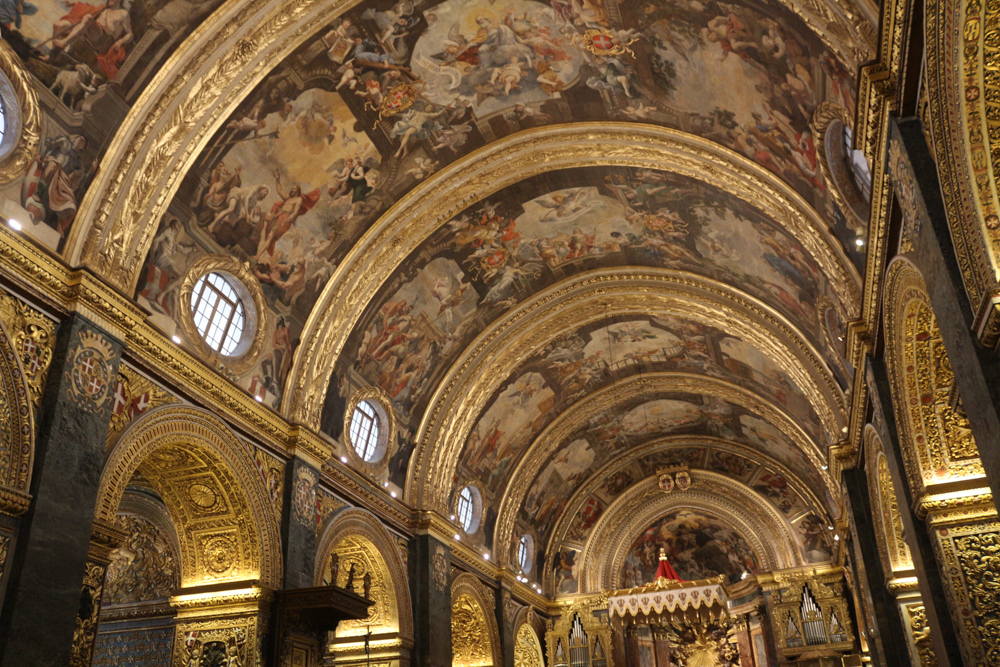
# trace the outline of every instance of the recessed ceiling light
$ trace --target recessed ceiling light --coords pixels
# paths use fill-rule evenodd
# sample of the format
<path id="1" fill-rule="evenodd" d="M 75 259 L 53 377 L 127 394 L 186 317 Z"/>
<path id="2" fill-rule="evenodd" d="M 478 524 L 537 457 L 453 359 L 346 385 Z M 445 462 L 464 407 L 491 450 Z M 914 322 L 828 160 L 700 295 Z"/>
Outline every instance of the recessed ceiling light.
<path id="1" fill-rule="evenodd" d="M 348 461 L 346 456 L 341 456 L 340 458 L 341 462 L 346 464 Z"/>
<path id="2" fill-rule="evenodd" d="M 172 341 L 176 344 L 181 344 L 181 340 L 178 336 L 174 335 L 173 337 L 172 335 Z"/>
<path id="3" fill-rule="evenodd" d="M 855 239 L 855 243 L 857 247 L 861 247 L 864 246 L 864 240 L 859 237 Z"/>
<path id="4" fill-rule="evenodd" d="M 22 231 L 22 225 L 18 221 L 13 219 L 8 219 L 8 226 L 15 231 Z"/>
<path id="5" fill-rule="evenodd" d="M 255 399 L 258 402 L 262 402 L 262 397 L 256 394 Z"/>

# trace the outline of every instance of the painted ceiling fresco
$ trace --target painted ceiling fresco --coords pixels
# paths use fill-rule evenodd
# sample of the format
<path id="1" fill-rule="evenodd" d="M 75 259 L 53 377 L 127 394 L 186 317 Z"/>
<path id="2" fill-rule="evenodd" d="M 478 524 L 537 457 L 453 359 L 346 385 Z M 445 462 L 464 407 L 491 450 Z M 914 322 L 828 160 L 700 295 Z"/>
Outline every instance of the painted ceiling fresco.
<path id="1" fill-rule="evenodd" d="M 336 20 L 289 56 L 256 87 L 206 146 L 175 196 L 151 250 L 139 289 L 153 306 L 169 311 L 169 289 L 187 266 L 203 254 L 228 253 L 250 263 L 294 341 L 327 279 L 358 238 L 389 205 L 437 170 L 486 143 L 525 128 L 572 121 L 614 119 L 661 124 L 705 136 L 741 152 L 781 176 L 831 220 L 835 217 L 820 176 L 808 123 L 816 104 L 829 99 L 851 108 L 848 77 L 787 10 L 766 5 L 556 0 L 549 5 L 527 0 L 452 0 L 442 3 L 365 3 Z M 620 252 L 647 256 L 638 263 L 691 266 L 709 260 L 718 272 L 754 277 L 753 291 L 816 330 L 815 298 L 824 292 L 814 265 L 778 230 L 739 224 L 754 215 L 736 208 L 713 210 L 690 199 L 699 195 L 661 173 L 603 173 L 575 183 L 553 179 L 519 201 L 538 200 L 523 211 L 468 211 L 469 219 L 452 221 L 454 265 L 442 261 L 426 269 L 440 297 L 457 303 L 437 303 L 445 330 L 457 327 L 474 298 L 494 308 L 504 306 L 545 269 L 563 271 L 583 259 Z M 731 231 L 759 252 L 741 262 L 771 254 L 781 266 L 755 266 L 747 272 L 719 242 Z M 275 402 L 282 391 L 281 371 L 257 368 L 240 380 L 268 385 Z M 621 221 L 600 235 L 586 225 L 604 213 Z M 471 278 L 487 288 L 458 293 Z M 485 237 L 502 223 L 511 236 Z M 768 254 L 767 245 L 791 249 Z M 718 198 L 702 191 L 703 204 Z M 419 380 L 421 368 L 406 371 Z"/>
<path id="2" fill-rule="evenodd" d="M 752 450 L 728 443 L 712 445 L 671 445 L 603 467 L 594 466 L 594 473 L 577 488 L 585 493 L 574 492 L 572 502 L 574 508 L 564 513 L 553 533 L 540 536 L 544 544 L 552 544 L 552 587 L 555 595 L 576 593 L 579 589 L 579 565 L 577 558 L 596 524 L 610 506 L 628 490 L 662 469 L 686 465 L 692 470 L 705 470 L 721 474 L 748 486 L 778 510 L 783 518 L 796 526 L 793 530 L 798 538 L 805 560 L 809 562 L 828 561 L 832 555 L 832 546 L 824 533 L 814 536 L 811 532 L 819 520 L 815 508 L 820 504 L 798 488 L 801 483 L 792 476 L 782 472 L 783 466 Z M 523 530 L 535 530 L 529 522 L 524 522 Z M 804 533 L 798 526 L 804 525 L 808 528 Z M 811 550 L 805 549 L 808 541 Z"/>
<path id="3" fill-rule="evenodd" d="M 40 155 L 30 164 L 23 178 L 0 191 L 23 210 L 6 207 L 4 215 L 54 229 L 60 248 L 74 220 L 78 206 L 104 152 L 127 113 L 164 62 L 209 14 L 222 4 L 222 0 L 99 0 L 95 3 L 56 0 L 14 1 L 0 2 L 0 35 L 10 44 L 39 82 L 39 100 L 48 113 Z"/>
<path id="4" fill-rule="evenodd" d="M 744 573 L 755 574 L 758 570 L 758 560 L 744 537 L 725 520 L 700 510 L 686 508 L 669 512 L 644 530 L 630 547 L 620 574 L 620 587 L 627 588 L 644 585 L 654 580 L 659 561 L 660 549 L 664 549 L 669 561 L 682 579 L 695 580 L 724 575 L 728 584 L 738 583 Z"/>
<path id="5" fill-rule="evenodd" d="M 743 408 L 712 397 L 689 394 L 673 393 L 645 397 L 646 401 L 624 401 L 624 405 L 590 418 L 558 445 L 541 465 L 520 509 L 519 520 L 524 526 L 540 535 L 548 535 L 576 490 L 595 470 L 640 444 L 669 435 L 709 435 L 746 445 L 778 461 L 816 489 L 823 489 L 822 482 L 796 446 L 783 434 L 768 422 Z M 483 444 L 475 433 L 469 444 L 476 447 L 476 454 L 464 453 L 460 467 L 462 483 L 473 481 L 486 490 L 487 498 L 493 489 L 504 490 L 522 452 L 501 439 L 493 439 L 502 422 L 495 418 L 489 424 Z"/>

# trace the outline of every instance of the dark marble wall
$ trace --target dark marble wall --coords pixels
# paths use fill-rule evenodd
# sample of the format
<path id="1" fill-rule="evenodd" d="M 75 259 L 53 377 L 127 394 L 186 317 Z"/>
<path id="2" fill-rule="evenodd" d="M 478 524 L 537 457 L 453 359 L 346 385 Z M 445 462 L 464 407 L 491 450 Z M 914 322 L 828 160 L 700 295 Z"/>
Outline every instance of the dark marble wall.
<path id="1" fill-rule="evenodd" d="M 64 667 L 69 661 L 85 571 L 113 399 L 113 381 L 117 376 L 122 344 L 80 316 L 74 315 L 63 321 L 58 330 L 52 364 L 41 403 L 31 486 L 32 504 L 21 523 L 19 539 L 12 555 L 12 569 L 0 619 L 0 662 L 1 666 L 48 665 Z"/>
<path id="2" fill-rule="evenodd" d="M 314 586 L 314 566 L 317 553 L 316 527 L 317 523 L 317 485 L 320 475 L 316 469 L 296 456 L 285 468 L 284 499 L 282 521 L 282 538 L 284 566 L 284 588 L 306 588 Z"/>
<path id="3" fill-rule="evenodd" d="M 415 644 L 411 664 L 420 667 L 450 667 L 452 662 L 451 623 L 451 613 L 450 548 L 428 535 L 418 535 L 410 541 L 408 565 L 414 616 Z"/>

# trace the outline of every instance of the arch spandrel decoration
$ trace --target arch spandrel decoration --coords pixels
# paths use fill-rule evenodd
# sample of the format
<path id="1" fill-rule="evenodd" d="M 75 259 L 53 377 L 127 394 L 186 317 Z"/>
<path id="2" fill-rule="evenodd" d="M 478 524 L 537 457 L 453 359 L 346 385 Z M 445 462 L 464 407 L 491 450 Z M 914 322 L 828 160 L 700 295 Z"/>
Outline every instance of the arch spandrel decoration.
<path id="1" fill-rule="evenodd" d="M 181 548 L 171 517 L 163 504 L 145 493 L 129 490 L 123 496 L 115 523 L 129 535 L 124 542 L 110 554 L 112 559 L 107 569 L 102 604 L 129 604 L 158 599 L 165 601 L 180 585 L 180 572 Z"/>
<path id="2" fill-rule="evenodd" d="M 184 587 L 206 583 L 256 579 L 268 586 L 279 587 L 282 567 L 280 539 L 269 495 L 248 448 L 217 418 L 204 410 L 183 406 L 165 406 L 151 411 L 127 427 L 107 458 L 99 487 L 96 520 L 113 523 L 126 487 L 135 472 L 139 470 L 163 498 L 175 526 L 184 527 L 178 534 L 181 547 L 181 580 Z"/>
<path id="3" fill-rule="evenodd" d="M 14 343 L 4 322 L 0 320 L 0 511 L 18 516 L 28 509 L 29 500 L 28 491 L 33 461 L 35 428 L 31 395 L 20 357 L 14 347 Z"/>
<path id="4" fill-rule="evenodd" d="M 977 449 L 954 383 L 954 377 L 923 280 L 914 266 L 904 259 L 896 259 L 888 269 L 885 318 L 888 365 L 894 402 L 897 407 L 901 444 L 911 488 L 918 494 L 935 484 L 983 476 L 983 470 Z"/>
<path id="5" fill-rule="evenodd" d="M 692 474 L 692 485 L 688 490 L 665 493 L 659 488 L 657 477 L 651 477 L 635 485 L 625 493 L 602 515 L 578 558 L 583 577 L 580 583 L 580 593 L 615 589 L 620 587 L 619 577 L 633 540 L 645 529 L 670 511 L 685 508 L 702 511 L 725 520 L 746 540 L 761 571 L 784 569 L 805 564 L 799 539 L 794 535 L 792 527 L 750 489 L 720 475 L 700 471 Z"/>
<path id="6" fill-rule="evenodd" d="M 913 571 L 912 557 L 904 536 L 899 507 L 889 470 L 883 445 L 873 426 L 867 425 L 864 432 L 868 486 L 871 505 L 877 522 L 876 538 L 884 573 L 888 579 L 899 573 Z"/>
<path id="7" fill-rule="evenodd" d="M 409 591 L 407 570 L 400 556 L 396 541 L 374 514 L 360 509 L 343 509 L 335 515 L 322 534 L 317 547 L 317 558 L 314 568 L 314 581 L 316 585 L 330 585 L 331 555 L 343 553 L 337 585 L 344 585 L 351 561 L 369 568 L 373 575 L 372 591 L 377 603 L 370 613 L 381 616 L 373 632 L 397 633 L 403 650 L 412 647 L 413 631 L 412 607 Z M 365 634 L 367 621 L 348 624 L 342 623 L 345 633 L 338 628 L 337 637 L 359 636 Z M 354 585 L 359 588 L 364 572 L 358 569 Z"/>
<path id="8" fill-rule="evenodd" d="M 514 651 L 514 667 L 544 667 L 544 656 L 539 639 L 533 628 L 529 623 L 525 622 L 518 629 L 515 636 Z"/>
<path id="9" fill-rule="evenodd" d="M 494 612 L 495 604 L 494 594 L 472 574 L 464 573 L 455 578 L 451 588 L 452 610 L 452 664 L 456 667 L 491 667 L 502 664 L 502 657 L 497 620 Z"/>
<path id="10" fill-rule="evenodd" d="M 818 354 L 793 328 L 756 301 L 725 286 L 692 276 L 668 271 L 623 269 L 592 272 L 535 296 L 508 318 L 495 323 L 457 360 L 450 374 L 441 383 L 424 415 L 407 483 L 407 497 L 416 502 L 444 504 L 448 488 L 429 487 L 424 480 L 448 477 L 481 409 L 502 381 L 528 357 L 562 333 L 606 317 L 640 314 L 670 316 L 676 314 L 715 326 L 758 345 L 806 391 L 828 429 L 844 418 L 839 409 L 843 398 Z M 760 335 L 766 330 L 782 334 L 774 336 Z"/>

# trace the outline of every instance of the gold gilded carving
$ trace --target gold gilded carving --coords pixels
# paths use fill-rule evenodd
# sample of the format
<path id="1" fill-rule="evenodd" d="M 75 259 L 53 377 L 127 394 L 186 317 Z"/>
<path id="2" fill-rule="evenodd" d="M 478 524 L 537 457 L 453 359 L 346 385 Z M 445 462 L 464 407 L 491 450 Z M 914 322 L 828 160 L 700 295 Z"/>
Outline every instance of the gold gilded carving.
<path id="1" fill-rule="evenodd" d="M 10 536 L 0 534 L 0 576 L 2 576 L 4 566 L 6 562 L 10 540 Z"/>
<path id="2" fill-rule="evenodd" d="M 815 141 L 818 165 L 825 181 L 828 185 L 828 190 L 837 205 L 848 219 L 848 226 L 856 232 L 864 232 L 867 227 L 867 218 L 862 219 L 861 215 L 867 207 L 855 189 L 853 182 L 843 183 L 844 179 L 835 177 L 831 169 L 831 163 L 828 147 L 828 135 L 831 126 L 839 122 L 841 127 L 850 127 L 854 124 L 846 108 L 824 100 L 816 109 L 810 121 L 810 129 Z M 840 136 L 831 138 L 831 140 L 840 141 Z"/>
<path id="3" fill-rule="evenodd" d="M 19 137 L 8 155 L 0 163 L 0 184 L 7 183 L 22 176 L 35 156 L 41 139 L 42 117 L 36 94 L 32 82 L 32 76 L 25 68 L 21 59 L 6 41 L 0 40 L 0 68 L 9 80 L 19 105 L 17 109 L 4 109 L 9 116 L 7 120 L 8 131 L 19 126 Z"/>
<path id="4" fill-rule="evenodd" d="M 447 560 L 445 549 L 439 545 L 435 545 L 435 549 L 433 559 L 433 578 L 436 590 L 442 593 L 447 587 L 449 578 Z"/>
<path id="5" fill-rule="evenodd" d="M 335 582 L 330 578 L 330 557 L 326 559 L 324 582 L 343 588 L 347 582 L 350 570 L 355 569 L 354 579 L 355 585 L 367 575 L 371 575 L 371 587 L 368 598 L 376 603 L 369 608 L 368 616 L 364 619 L 341 621 L 337 628 L 337 637 L 364 635 L 370 627 L 374 634 L 399 631 L 395 595 L 386 564 L 371 542 L 359 536 L 351 536 L 343 538 L 333 551 L 339 557 L 339 573 Z"/>
<path id="6" fill-rule="evenodd" d="M 902 450 L 911 486 L 915 491 L 923 491 L 926 485 L 984 474 L 967 420 L 953 401 L 954 377 L 941 336 L 921 277 L 909 263 L 898 259 L 890 266 L 886 290 L 886 340 L 893 400 L 900 415 Z"/>
<path id="7" fill-rule="evenodd" d="M 345 342 L 383 282 L 422 241 L 473 202 L 530 176 L 569 166 L 625 165 L 679 173 L 732 192 L 787 228 L 791 234 L 815 260 L 837 293 L 845 322 L 855 317 L 859 293 L 857 278 L 840 246 L 825 230 L 827 225 L 794 192 L 772 175 L 750 161 L 708 141 L 668 129 L 615 123 L 578 123 L 559 128 L 544 128 L 519 133 L 475 152 L 429 179 L 398 202 L 359 240 L 337 268 L 304 327 L 298 363 L 293 368 L 287 384 L 295 389 L 284 396 L 283 412 L 308 425 L 317 423 L 331 373 Z M 468 175 L 459 186 L 445 177 L 454 171 Z"/>
<path id="8" fill-rule="evenodd" d="M 376 470 L 385 468 L 392 454 L 396 441 L 397 419 L 392 405 L 392 399 L 385 390 L 377 386 L 370 385 L 359 388 L 351 397 L 344 412 L 343 437 L 349 446 L 348 450 L 355 462 L 371 470 Z M 374 408 L 383 421 L 380 425 L 379 436 L 380 445 L 386 448 L 385 454 L 370 464 L 358 455 L 350 436 L 352 419 L 356 408 L 363 401 L 368 401 Z"/>
<path id="9" fill-rule="evenodd" d="M 885 574 L 890 577 L 895 572 L 911 570 L 913 566 L 912 557 L 904 537 L 903 528 L 897 499 L 881 440 L 876 433 L 874 427 L 868 426 L 865 431 L 866 452 L 868 464 L 869 496 L 881 529 L 876 531 L 877 543 Z"/>
<path id="10" fill-rule="evenodd" d="M 113 604 L 127 604 L 168 597 L 180 584 L 177 556 L 171 541 L 154 523 L 143 517 L 135 515 L 124 515 L 119 517 L 119 525 L 127 532 L 127 536 L 121 545 L 112 551 L 106 575 L 105 592 L 105 602 Z"/>
<path id="11" fill-rule="evenodd" d="M 126 485 L 138 469 L 161 496 L 179 533 L 182 585 L 188 586 L 217 581 L 259 579 L 270 585 L 280 581 L 280 543 L 277 524 L 268 493 L 248 446 L 233 435 L 218 419 L 202 410 L 183 406 L 164 406 L 145 415 L 128 427 L 108 456 L 98 496 L 97 520 L 113 520 Z M 194 500 L 188 490 L 194 481 L 210 488 L 219 496 L 210 510 Z"/>
<path id="12" fill-rule="evenodd" d="M 906 604 L 904 609 L 908 618 L 908 623 L 920 667 L 937 667 L 938 663 L 935 653 L 930 628 L 927 621 L 925 608 L 922 603 Z"/>
<path id="13" fill-rule="evenodd" d="M 514 663 L 515 667 L 544 667 L 544 659 L 539 640 L 534 631 L 528 623 L 523 623 L 518 631 L 515 638 L 514 653 Z"/>
<path id="14" fill-rule="evenodd" d="M 0 511 L 17 516 L 27 510 L 30 499 L 27 494 L 33 455 L 33 441 L 34 433 L 33 412 L 28 391 L 13 343 L 6 335 L 4 327 L 0 327 Z"/>
<path id="15" fill-rule="evenodd" d="M 456 597 L 452 604 L 452 625 L 453 665 L 468 667 L 487 667 L 493 665 L 493 660 L 487 623 L 483 610 L 478 603 L 471 595 L 463 594 Z"/>
<path id="16" fill-rule="evenodd" d="M 995 664 L 1000 658 L 1000 602 L 996 582 L 997 573 L 1000 569 L 1000 524 L 994 521 L 933 529 L 934 545 L 946 583 L 945 589 L 955 625 L 959 632 L 959 642 L 966 664 Z"/>
<path id="17" fill-rule="evenodd" d="M 114 399 L 108 437 L 108 443 L 112 442 L 126 425 L 133 419 L 148 410 L 165 404 L 176 403 L 177 399 L 172 395 L 147 378 L 139 374 L 123 362 L 119 367 L 119 372 L 117 384 L 114 388 Z"/>
<path id="18" fill-rule="evenodd" d="M 92 661 L 93 647 L 96 636 L 99 615 L 101 604 L 106 565 L 88 560 L 81 593 L 81 601 L 74 631 L 73 642 L 69 663 L 71 667 L 89 667 Z"/>
<path id="19" fill-rule="evenodd" d="M 731 288 L 707 280 L 668 271 L 619 269 L 594 271 L 540 293 L 485 331 L 455 362 L 427 410 L 418 435 L 406 497 L 433 507 L 447 508 L 446 497 L 451 488 L 428 480 L 449 479 L 458 455 L 474 425 L 479 411 L 502 381 L 530 355 L 562 333 L 605 317 L 638 313 L 672 315 L 710 324 L 757 345 L 770 356 L 807 395 L 832 438 L 842 423 L 843 397 L 834 389 L 832 377 L 807 343 L 781 318 Z"/>
<path id="20" fill-rule="evenodd" d="M 55 322 L 33 309 L 14 297 L 0 294 L 0 317 L 10 334 L 12 346 L 21 363 L 25 378 L 35 407 L 39 406 L 55 343 Z"/>
<path id="21" fill-rule="evenodd" d="M 226 374 L 240 375 L 254 366 L 264 348 L 265 338 L 273 328 L 269 321 L 269 311 L 259 281 L 247 265 L 228 255 L 207 255 L 201 257 L 190 266 L 181 283 L 179 290 L 179 321 L 185 333 L 185 341 L 193 346 L 204 358 Z M 195 326 L 191 306 L 192 293 L 195 285 L 200 278 L 211 272 L 227 274 L 238 280 L 252 301 L 252 308 L 245 308 L 244 332 L 250 332 L 252 338 L 245 352 L 236 357 L 224 357 L 207 345 Z"/>

